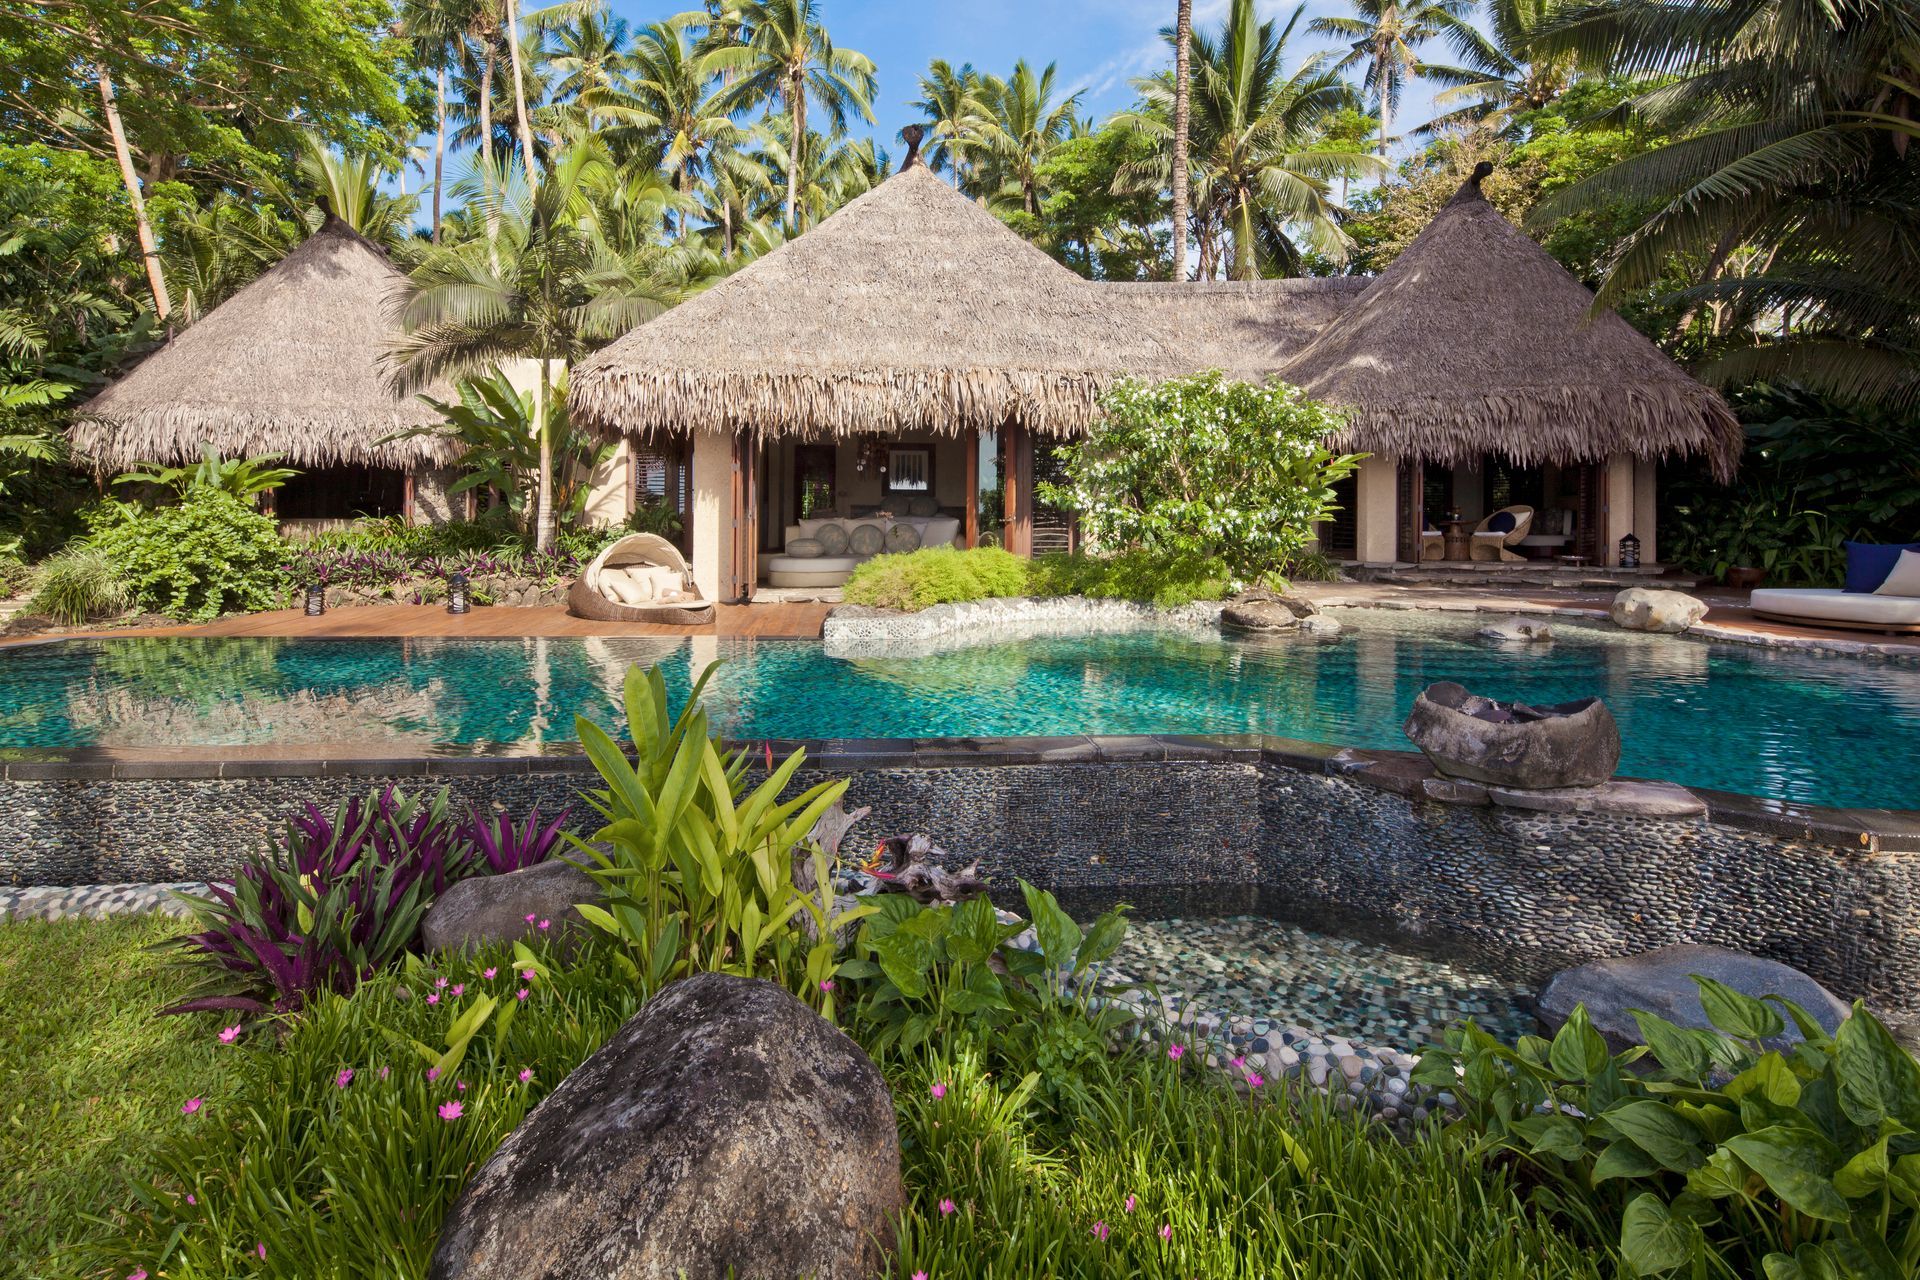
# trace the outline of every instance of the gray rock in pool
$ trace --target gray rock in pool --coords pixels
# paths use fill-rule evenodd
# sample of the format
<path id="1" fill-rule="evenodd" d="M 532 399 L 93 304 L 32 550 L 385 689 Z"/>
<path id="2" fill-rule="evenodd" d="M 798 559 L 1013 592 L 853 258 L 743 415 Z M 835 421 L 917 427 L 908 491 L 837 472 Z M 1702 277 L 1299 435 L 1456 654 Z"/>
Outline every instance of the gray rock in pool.
<path id="1" fill-rule="evenodd" d="M 591 927 L 573 910 L 575 904 L 601 902 L 604 896 L 595 882 L 577 867 L 556 857 L 546 862 L 508 874 L 475 876 L 448 887 L 431 906 L 422 921 L 422 941 L 429 951 L 470 948 L 536 937 L 539 919 L 551 920 L 551 928 L 571 946 Z M 536 923 L 528 924 L 526 916 L 533 915 Z"/>
<path id="2" fill-rule="evenodd" d="M 1444 681 L 1428 686 L 1416 698 L 1403 730 L 1441 774 L 1497 786 L 1529 789 L 1591 787 L 1608 781 L 1617 767 L 1621 751 L 1619 730 L 1609 710 L 1598 697 L 1544 707 L 1499 702 L 1472 694 L 1456 683 Z"/>
<path id="3" fill-rule="evenodd" d="M 1538 999 L 1541 1018 L 1556 1031 L 1577 1005 L 1584 1005 L 1591 1020 L 1617 1052 L 1644 1042 L 1629 1009 L 1642 1009 L 1684 1028 L 1710 1029 L 1692 974 L 1710 978 L 1754 998 L 1776 994 L 1802 1007 L 1830 1034 L 1849 1015 L 1850 1007 L 1808 975 L 1784 963 L 1714 946 L 1678 945 L 1626 957 L 1598 960 L 1562 971 L 1551 979 Z M 1788 1017 L 1785 1035 L 1768 1045 L 1777 1049 L 1802 1038 Z"/>
<path id="4" fill-rule="evenodd" d="M 1223 629 L 1252 634 L 1264 634 L 1297 629 L 1303 620 L 1320 616 L 1320 610 L 1313 602 L 1303 597 L 1263 591 L 1252 591 L 1236 597 L 1225 605 L 1220 616 L 1220 625 Z"/>
<path id="5" fill-rule="evenodd" d="M 1553 633 L 1549 624 L 1540 620 L 1515 616 L 1483 625 L 1475 633 L 1477 638 L 1503 642 L 1540 642 L 1551 641 Z"/>
<path id="6" fill-rule="evenodd" d="M 863 1280 L 881 1271 L 904 1195 L 893 1101 L 877 1068 L 853 1042 L 774 983 L 704 973 L 670 985 L 559 1085 L 504 1142 L 467 1186 L 449 1214 L 429 1272 L 431 1280 L 655 1280 L 809 1276 L 824 1280 Z"/>

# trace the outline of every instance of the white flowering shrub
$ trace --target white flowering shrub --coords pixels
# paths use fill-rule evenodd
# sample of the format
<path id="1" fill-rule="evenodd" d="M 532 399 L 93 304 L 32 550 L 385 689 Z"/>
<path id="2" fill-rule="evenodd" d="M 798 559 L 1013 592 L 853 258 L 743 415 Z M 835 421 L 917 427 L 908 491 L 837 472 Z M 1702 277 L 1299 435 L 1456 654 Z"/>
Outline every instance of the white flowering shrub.
<path id="1" fill-rule="evenodd" d="M 1108 552 L 1137 550 L 1166 555 L 1223 559 L 1238 580 L 1253 581 L 1278 573 L 1307 547 L 1316 525 L 1335 509 L 1333 483 L 1352 472 L 1363 455 L 1334 455 L 1325 443 L 1342 422 L 1339 411 L 1284 383 L 1252 384 L 1212 371 L 1152 384 L 1130 380 L 1116 385 L 1101 400 L 1102 413 L 1085 438 L 1060 450 L 1066 482 L 1038 486 L 1041 501 L 1077 511 L 1088 540 Z"/>

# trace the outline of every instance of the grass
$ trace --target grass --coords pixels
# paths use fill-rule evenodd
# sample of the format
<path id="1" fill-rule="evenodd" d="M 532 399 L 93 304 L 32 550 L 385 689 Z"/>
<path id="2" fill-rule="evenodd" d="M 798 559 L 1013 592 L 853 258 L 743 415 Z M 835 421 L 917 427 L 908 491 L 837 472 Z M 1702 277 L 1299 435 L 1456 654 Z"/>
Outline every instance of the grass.
<path id="1" fill-rule="evenodd" d="M 440 1221 L 464 1179 L 533 1105 L 633 1011 L 631 986 L 600 948 L 572 968 L 540 973 L 510 1024 L 496 1012 L 445 1077 L 431 1083 L 403 1040 L 441 1047 L 457 1015 L 516 975 L 484 980 L 485 957 L 456 963 L 446 976 L 467 985 L 465 997 L 424 1004 L 436 975 L 420 965 L 375 977 L 352 999 L 328 997 L 284 1032 L 251 1027 L 235 1046 L 219 1045 L 212 1016 L 157 1020 L 150 1013 L 181 985 L 145 947 L 177 930 L 174 921 L 127 920 L 0 925 L 0 1060 L 11 1111 L 0 1154 L 6 1176 L 0 1276 L 124 1277 L 137 1266 L 173 1280 L 232 1275 L 309 1279 L 423 1276 Z M 1436 1131 L 1402 1144 L 1363 1120 L 1276 1092 L 1255 1103 L 1157 1055 L 1124 1055 L 1094 1068 L 1095 1111 L 1066 1118 L 1047 1112 L 1030 1083 L 993 1077 L 961 1034 L 942 1038 L 938 1055 L 886 1060 L 898 1107 L 909 1202 L 889 1276 L 938 1280 L 1025 1280 L 1029 1277 L 1206 1277 L 1210 1280 L 1522 1280 L 1601 1280 L 1612 1259 L 1528 1214 L 1508 1177 Z M 435 1110 L 457 1098 L 466 1114 L 444 1123 Z M 195 1118 L 178 1112 L 190 1095 L 208 1100 Z"/>
<path id="2" fill-rule="evenodd" d="M 235 1063 L 200 1019 L 155 1019 L 152 1011 L 179 993 L 185 983 L 149 945 L 181 932 L 180 922 L 156 916 L 0 924 L 0 1092 L 6 1120 L 0 1131 L 0 1276 L 10 1280 L 69 1277 L 76 1273 L 61 1257 L 61 1246 L 93 1231 L 84 1214 L 107 1215 L 129 1204 L 125 1179 L 151 1160 L 155 1140 L 185 1123 L 179 1108 L 187 1098 L 227 1089 Z"/>

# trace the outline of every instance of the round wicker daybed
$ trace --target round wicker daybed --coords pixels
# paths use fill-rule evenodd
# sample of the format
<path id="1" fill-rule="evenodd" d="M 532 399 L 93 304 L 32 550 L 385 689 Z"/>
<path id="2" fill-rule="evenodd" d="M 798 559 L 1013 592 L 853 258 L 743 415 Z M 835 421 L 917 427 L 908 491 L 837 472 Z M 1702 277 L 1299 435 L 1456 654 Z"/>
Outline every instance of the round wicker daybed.
<path id="1" fill-rule="evenodd" d="M 577 616 L 602 621 L 696 625 L 712 622 L 716 609 L 701 596 L 685 560 L 676 547 L 657 535 L 642 533 L 626 536 L 602 551 L 587 565 L 568 593 L 569 611 Z"/>

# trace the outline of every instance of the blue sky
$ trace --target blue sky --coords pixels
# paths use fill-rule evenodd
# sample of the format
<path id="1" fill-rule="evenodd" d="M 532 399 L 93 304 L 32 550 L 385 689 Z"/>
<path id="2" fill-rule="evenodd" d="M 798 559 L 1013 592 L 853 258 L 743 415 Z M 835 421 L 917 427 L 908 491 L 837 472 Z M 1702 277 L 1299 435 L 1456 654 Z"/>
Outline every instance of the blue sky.
<path id="1" fill-rule="evenodd" d="M 896 0 L 823 0 L 823 18 L 836 43 L 863 52 L 877 63 L 879 74 L 875 132 L 897 156 L 897 130 L 917 117 L 905 105 L 918 96 L 916 79 L 934 57 L 1005 75 L 1022 56 L 1039 67 L 1056 61 L 1061 92 L 1085 89 L 1083 113 L 1101 118 L 1131 103 L 1130 80 L 1159 66 L 1168 53 L 1157 32 L 1175 18 L 1175 0 L 930 0 L 926 3 L 901 3 Z M 614 0 L 613 10 L 636 27 L 695 5 Z M 1416 123 L 1430 117 L 1430 89 L 1416 84 L 1403 101 L 1398 119 Z M 1223 21 L 1229 0 L 1195 0 L 1195 25 L 1214 27 Z M 1302 32 L 1294 38 L 1296 57 L 1332 45 Z M 1307 17 L 1349 11 L 1336 0 L 1310 0 Z M 1261 16 L 1286 18 L 1294 4 L 1256 0 Z"/>

